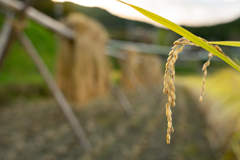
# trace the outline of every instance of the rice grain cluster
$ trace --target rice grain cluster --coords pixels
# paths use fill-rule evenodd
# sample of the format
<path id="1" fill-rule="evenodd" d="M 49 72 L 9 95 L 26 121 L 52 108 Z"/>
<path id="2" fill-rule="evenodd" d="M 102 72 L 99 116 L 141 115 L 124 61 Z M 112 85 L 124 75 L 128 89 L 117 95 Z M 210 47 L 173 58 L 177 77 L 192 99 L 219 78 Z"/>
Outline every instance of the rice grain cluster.
<path id="1" fill-rule="evenodd" d="M 205 88 L 206 79 L 207 73 L 207 68 L 210 64 L 210 61 L 213 56 L 212 52 L 211 54 L 210 52 L 208 55 L 208 59 L 209 58 L 207 62 L 205 62 L 202 68 L 203 74 L 202 86 L 202 90 L 199 98 L 199 100 L 201 103 L 203 99 L 203 95 Z"/>
<path id="2" fill-rule="evenodd" d="M 168 101 L 166 104 L 166 108 L 167 124 L 168 128 L 167 129 L 167 133 L 166 138 L 167 144 L 170 144 L 170 140 L 171 138 L 170 134 L 174 132 L 174 130 L 172 124 L 172 115 L 171 106 L 175 107 L 176 103 L 175 102 L 176 99 L 174 82 L 175 80 L 175 65 L 176 61 L 178 58 L 178 54 L 182 51 L 184 46 L 187 45 L 191 45 L 198 46 L 187 39 L 183 37 L 174 42 L 174 47 L 173 45 L 171 52 L 170 50 L 169 56 L 167 60 L 165 73 L 164 78 L 164 86 L 163 93 L 168 95 Z M 204 74 L 203 73 L 202 89 L 199 101 L 202 102 L 204 90 L 205 90 L 205 86 L 207 73 L 207 68 L 210 64 L 210 61 L 213 56 L 213 54 L 211 53 L 209 53 L 208 58 L 209 58 L 207 62 L 205 63 L 204 64 L 202 70 Z M 211 45 L 217 50 L 223 54 L 222 49 L 217 45 L 213 46 L 213 45 L 209 43 Z M 206 42 L 208 43 L 209 42 L 200 37 L 198 38 L 200 38 Z"/>
<path id="3" fill-rule="evenodd" d="M 178 55 L 182 50 L 184 46 L 185 45 L 191 43 L 190 41 L 184 38 L 182 38 L 174 42 L 174 47 L 173 45 L 171 52 L 170 50 L 169 56 L 167 60 L 165 73 L 164 78 L 164 86 L 163 93 L 168 95 L 168 101 L 166 104 L 166 114 L 168 123 L 167 124 L 168 128 L 167 129 L 167 133 L 166 138 L 167 144 L 170 144 L 170 140 L 171 138 L 170 134 L 174 132 L 174 129 L 172 125 L 172 115 L 171 106 L 175 107 L 176 103 L 175 102 L 176 99 L 174 82 L 175 80 L 175 64 L 178 58 Z"/>

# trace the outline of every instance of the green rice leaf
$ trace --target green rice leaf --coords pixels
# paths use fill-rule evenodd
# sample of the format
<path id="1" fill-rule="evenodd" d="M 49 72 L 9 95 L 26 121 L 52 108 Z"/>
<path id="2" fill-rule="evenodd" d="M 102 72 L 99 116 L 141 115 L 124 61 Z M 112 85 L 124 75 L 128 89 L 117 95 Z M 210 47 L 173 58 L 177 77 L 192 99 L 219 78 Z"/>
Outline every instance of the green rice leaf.
<path id="1" fill-rule="evenodd" d="M 229 46 L 240 47 L 240 41 L 210 41 L 209 43 L 213 44 L 222 45 Z"/>
<path id="2" fill-rule="evenodd" d="M 200 46 L 206 50 L 217 56 L 223 60 L 231 66 L 240 72 L 240 67 L 235 63 L 228 57 L 225 55 L 221 53 L 212 46 L 201 39 L 187 30 L 176 24 L 158 15 L 144 9 L 127 3 L 120 0 L 116 0 L 118 1 L 132 7 L 133 8 L 142 14 L 155 21 L 159 23 L 173 31 L 186 38 L 196 44 Z"/>

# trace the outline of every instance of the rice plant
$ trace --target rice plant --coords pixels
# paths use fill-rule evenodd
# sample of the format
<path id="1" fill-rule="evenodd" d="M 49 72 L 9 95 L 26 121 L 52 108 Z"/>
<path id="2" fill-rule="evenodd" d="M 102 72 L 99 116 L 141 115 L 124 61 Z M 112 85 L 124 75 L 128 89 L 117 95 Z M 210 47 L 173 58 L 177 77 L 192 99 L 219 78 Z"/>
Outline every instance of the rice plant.
<path id="1" fill-rule="evenodd" d="M 167 60 L 165 73 L 164 80 L 164 88 L 163 90 L 164 94 L 168 94 L 168 101 L 166 105 L 166 113 L 168 124 L 168 126 L 166 138 L 167 144 L 170 144 L 170 133 L 174 131 L 172 124 L 172 119 L 171 114 L 172 116 L 171 106 L 175 106 L 175 99 L 176 99 L 174 83 L 175 77 L 175 63 L 178 58 L 178 55 L 182 50 L 185 45 L 192 45 L 196 46 L 201 47 L 209 52 L 209 59 L 203 66 L 202 71 L 204 72 L 203 77 L 202 91 L 199 98 L 199 101 L 202 102 L 204 90 L 205 90 L 205 86 L 207 73 L 207 68 L 210 64 L 210 61 L 213 56 L 217 56 L 218 57 L 240 72 L 240 67 L 227 56 L 218 45 L 236 46 L 240 47 L 240 42 L 230 41 L 225 41 L 219 42 L 221 41 L 210 42 L 200 37 L 198 37 L 192 33 L 178 25 L 158 15 L 137 6 L 130 4 L 127 3 L 120 0 L 116 0 L 127 5 L 133 8 L 142 14 L 166 27 L 175 32 L 183 37 L 174 42 L 174 45 L 172 49 L 169 54 L 168 60 Z M 212 45 L 215 44 L 217 45 Z"/>

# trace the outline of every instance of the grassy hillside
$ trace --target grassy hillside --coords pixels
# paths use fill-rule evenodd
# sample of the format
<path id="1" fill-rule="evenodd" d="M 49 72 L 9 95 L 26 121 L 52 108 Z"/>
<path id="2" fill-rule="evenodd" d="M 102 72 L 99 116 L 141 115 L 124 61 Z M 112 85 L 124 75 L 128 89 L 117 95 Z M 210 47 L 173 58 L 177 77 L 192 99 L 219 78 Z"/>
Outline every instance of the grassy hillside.
<path id="1" fill-rule="evenodd" d="M 6 56 L 0 69 L 0 100 L 1 104 L 7 103 L 17 99 L 22 100 L 33 100 L 37 98 L 45 97 L 50 95 L 50 92 L 37 69 L 35 65 L 18 40 L 16 39 L 12 45 Z M 34 22 L 28 21 L 26 25 L 25 31 L 31 40 L 52 73 L 54 74 L 58 47 L 57 38 L 55 34 L 45 29 Z M 0 25 L 2 25 L 4 19 L 2 15 L 0 17 Z"/>

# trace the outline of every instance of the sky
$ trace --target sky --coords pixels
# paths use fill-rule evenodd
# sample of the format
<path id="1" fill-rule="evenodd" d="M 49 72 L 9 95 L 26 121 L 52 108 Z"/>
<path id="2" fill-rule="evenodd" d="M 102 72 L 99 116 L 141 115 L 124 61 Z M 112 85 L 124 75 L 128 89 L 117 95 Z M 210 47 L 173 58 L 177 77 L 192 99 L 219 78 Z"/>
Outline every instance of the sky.
<path id="1" fill-rule="evenodd" d="M 218 24 L 225 23 L 232 21 L 240 17 L 240 0 L 122 0 L 125 2 L 141 7 L 168 19 L 173 22 L 179 24 L 177 25 L 193 26 L 197 27 L 202 26 L 209 26 Z M 84 6 L 93 7 L 99 7 L 105 9 L 111 13 L 117 16 L 124 18 L 146 22 L 160 27 L 162 26 L 139 13 L 132 8 L 115 0 L 67 0 L 76 3 Z M 58 1 L 62 2 L 66 0 L 52 0 L 54 1 Z"/>

